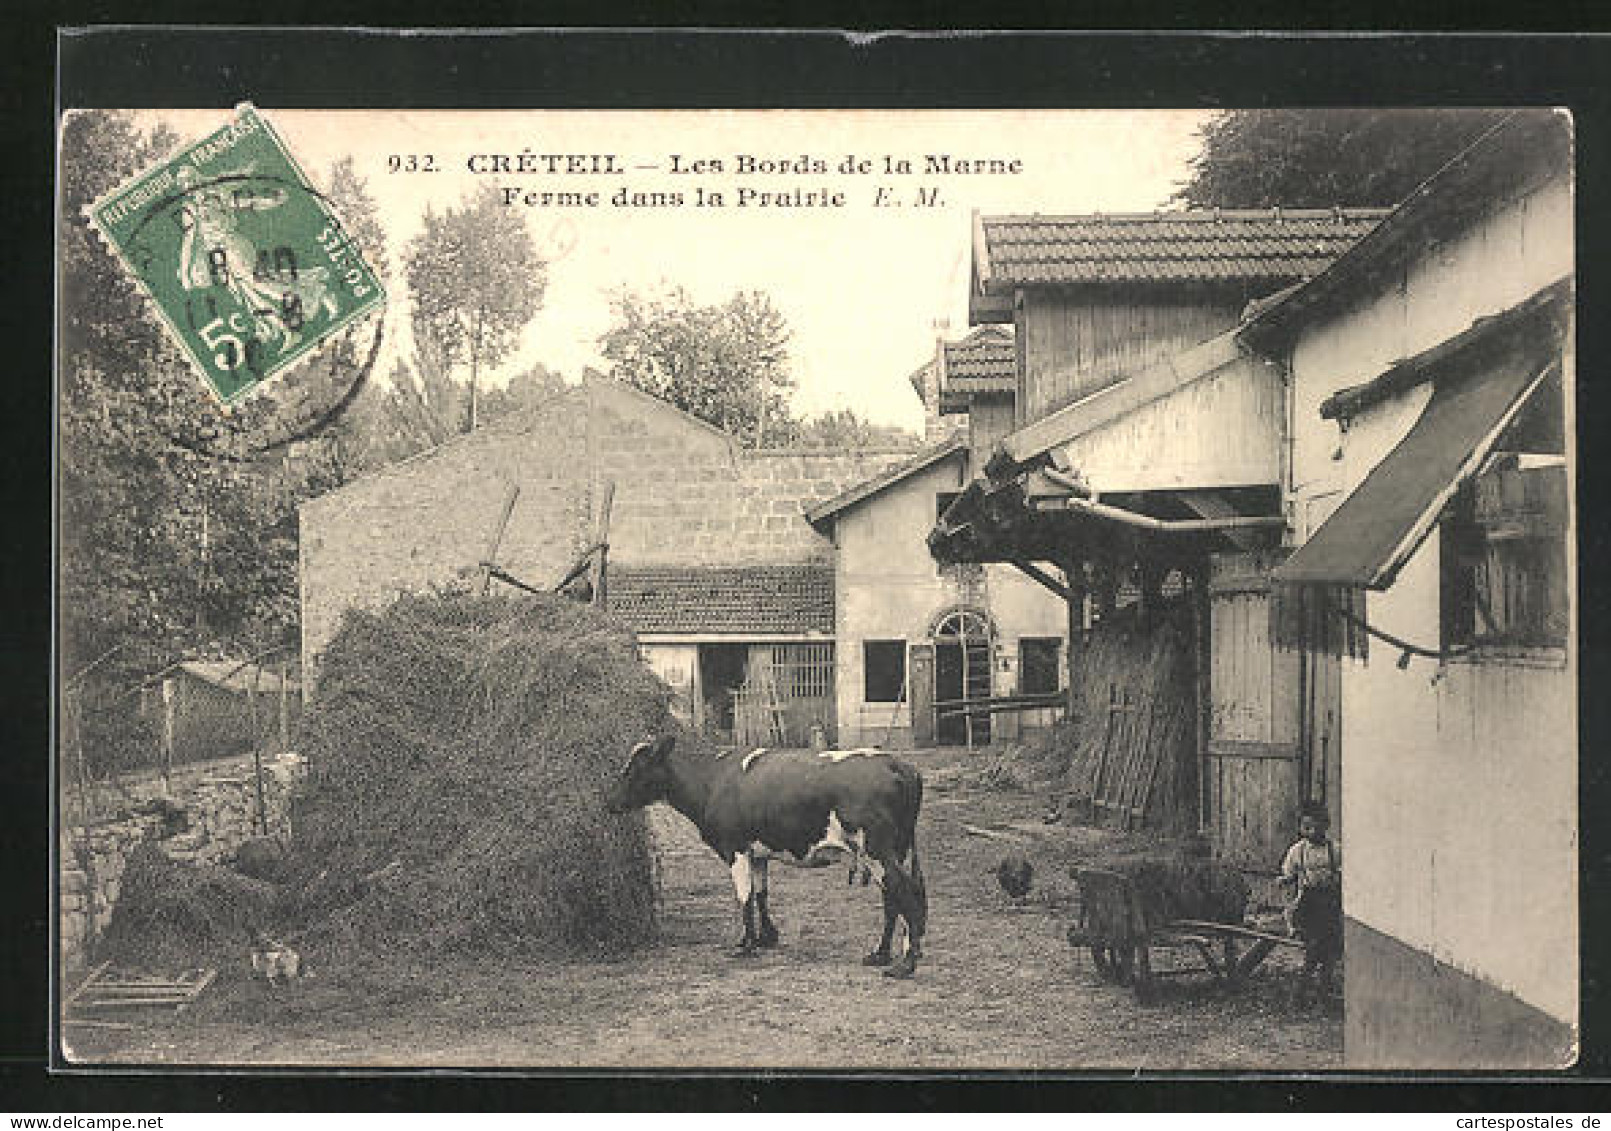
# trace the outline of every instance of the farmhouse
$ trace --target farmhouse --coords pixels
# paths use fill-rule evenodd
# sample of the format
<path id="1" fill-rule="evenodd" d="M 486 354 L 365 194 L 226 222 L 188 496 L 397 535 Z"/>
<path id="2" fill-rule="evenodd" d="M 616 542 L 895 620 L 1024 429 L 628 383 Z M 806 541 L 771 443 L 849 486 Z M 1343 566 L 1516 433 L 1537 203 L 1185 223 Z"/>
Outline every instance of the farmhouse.
<path id="1" fill-rule="evenodd" d="M 926 407 L 926 433 L 937 440 L 916 457 L 807 510 L 806 518 L 834 544 L 839 726 L 841 742 L 889 745 L 980 744 L 1051 724 L 1066 668 L 1066 620 L 1060 601 L 1011 566 L 937 565 L 925 548 L 924 537 L 1012 424 L 1014 353 L 1012 334 L 986 326 L 955 342 L 938 338 L 935 355 L 910 378 Z M 966 417 L 959 430 L 944 418 Z"/>
<path id="2" fill-rule="evenodd" d="M 1281 695 L 1307 659 L 1272 647 L 1267 630 L 1267 573 L 1280 541 L 1279 488 L 1283 457 L 1282 383 L 1278 369 L 1241 347 L 1234 334 L 1244 308 L 1321 270 L 1381 220 L 1380 210 L 1332 209 L 975 218 L 970 319 L 983 325 L 1012 323 L 1017 360 L 1012 430 L 934 529 L 930 549 L 942 563 L 1002 562 L 1024 569 L 1067 602 L 1072 649 L 1069 705 L 1075 728 L 1071 785 L 1098 811 L 1120 812 L 1174 832 L 1208 831 L 1219 856 L 1252 869 L 1273 870 L 1291 837 L 1292 815 L 1307 791 L 1321 797 L 1335 777 L 1324 696 Z M 1325 673 L 1312 673 L 1307 686 L 1324 687 Z M 1053 562 L 1060 577 L 1032 565 Z"/>
<path id="3" fill-rule="evenodd" d="M 1327 271 L 1251 320 L 1242 337 L 1284 369 L 1292 433 L 1283 487 L 1296 549 L 1273 576 L 1294 612 L 1276 624 L 1301 649 L 1321 636 L 1341 652 L 1342 834 L 1348 849 L 1344 902 L 1348 972 L 1345 1057 L 1355 1067 L 1556 1067 L 1574 1057 L 1578 995 L 1577 892 L 1576 563 L 1572 554 L 1573 224 L 1569 125 L 1562 115 L 1529 111 L 1512 116 L 1436 176 Z M 1350 624 L 1326 623 L 1338 608 L 1353 611 Z"/>
<path id="4" fill-rule="evenodd" d="M 690 721 L 730 738 L 754 723 L 765 740 L 806 743 L 811 725 L 834 726 L 827 691 L 833 680 L 833 546 L 802 519 L 802 509 L 876 473 L 909 453 L 742 449 L 733 437 L 633 388 L 600 378 L 308 502 L 300 511 L 303 658 L 312 672 L 344 609 L 382 604 L 400 591 L 423 591 L 475 575 L 511 487 L 519 489 L 495 555 L 501 572 L 540 589 L 552 587 L 591 540 L 607 484 L 614 491 L 608 535 L 610 603 L 640 632 L 646 659 L 675 689 L 679 707 Z M 746 719 L 741 688 L 757 689 L 759 719 Z M 775 712 L 774 695 L 791 701 Z"/>
<path id="5" fill-rule="evenodd" d="M 1168 685 L 1115 643 L 1150 635 L 1190 673 L 1196 733 L 1154 754 L 1192 779 L 1195 805 L 1176 795 L 1175 823 L 1194 813 L 1218 857 L 1267 873 L 1294 836 L 1299 801 L 1323 801 L 1345 845 L 1346 1059 L 1352 1067 L 1558 1067 L 1575 1056 L 1577 1005 L 1576 668 L 1571 423 L 1573 242 L 1569 127 L 1557 114 L 1514 113 L 1388 214 L 1358 210 L 981 219 L 974 226 L 973 320 L 1014 322 L 1019 345 L 1017 425 L 929 536 L 940 562 L 1053 560 L 1071 611 L 1071 704 L 1088 783 L 1094 805 L 1104 801 L 1115 714 L 1128 692 Z M 1131 615 L 1122 607 L 1126 584 L 1140 592 Z M 1178 575 L 1183 600 L 1170 601 L 1166 579 Z"/>

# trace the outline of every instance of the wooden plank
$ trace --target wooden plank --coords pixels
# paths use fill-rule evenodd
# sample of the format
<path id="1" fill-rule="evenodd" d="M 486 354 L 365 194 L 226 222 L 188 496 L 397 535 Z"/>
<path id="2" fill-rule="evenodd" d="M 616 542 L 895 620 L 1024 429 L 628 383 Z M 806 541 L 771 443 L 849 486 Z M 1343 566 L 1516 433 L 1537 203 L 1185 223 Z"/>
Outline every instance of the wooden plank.
<path id="1" fill-rule="evenodd" d="M 61 1004 L 64 1011 L 70 1006 L 112 966 L 110 959 L 101 963 L 86 976 Z"/>
<path id="2" fill-rule="evenodd" d="M 1118 772 L 1115 779 L 1115 784 L 1107 799 L 1107 808 L 1121 814 L 1135 773 L 1136 750 L 1135 746 L 1136 712 L 1130 698 L 1130 689 L 1121 686 L 1117 733 L 1116 752 Z"/>
<path id="3" fill-rule="evenodd" d="M 1116 685 L 1109 683 L 1109 704 L 1104 727 L 1102 744 L 1094 776 L 1091 796 L 1093 807 L 1099 805 L 1108 772 L 1108 767 L 1114 719 L 1113 704 L 1116 697 Z"/>
<path id="4" fill-rule="evenodd" d="M 1189 930 L 1231 935 L 1268 941 L 1274 944 L 1302 949 L 1303 945 L 1302 940 L 1288 936 L 1278 936 L 1243 926 L 1190 919 L 1170 920 L 1169 928 L 1181 927 Z"/>
<path id="5" fill-rule="evenodd" d="M 479 562 L 480 574 L 477 590 L 478 595 L 485 596 L 489 592 L 492 571 L 496 566 L 497 555 L 507 526 L 520 491 L 519 483 L 510 483 L 506 490 L 497 521 L 489 533 L 487 542 Z"/>
<path id="6" fill-rule="evenodd" d="M 1290 741 L 1296 745 L 1301 742 L 1302 715 L 1300 693 L 1302 689 L 1300 670 L 1301 655 L 1298 650 L 1278 647 L 1270 638 L 1268 620 L 1269 606 L 1267 598 L 1264 603 L 1265 621 L 1259 636 L 1259 645 L 1268 658 L 1269 672 L 1269 694 L 1271 723 L 1270 738 L 1276 742 Z"/>
<path id="7" fill-rule="evenodd" d="M 83 1007 L 93 1009 L 126 1008 L 153 1006 L 176 1006 L 188 1004 L 191 1000 L 187 995 L 167 995 L 159 996 L 153 995 L 142 997 L 94 998 L 83 1001 Z"/>
<path id="8" fill-rule="evenodd" d="M 606 479 L 603 484 L 602 500 L 596 520 L 594 540 L 598 550 L 593 562 L 591 579 L 593 594 L 593 605 L 607 609 L 608 563 L 609 534 L 611 523 L 611 515 L 616 486 L 614 479 Z"/>
<path id="9" fill-rule="evenodd" d="M 1269 742 L 1229 739 L 1212 739 L 1209 744 L 1209 757 L 1225 759 L 1278 759 L 1297 761 L 1299 751 L 1296 742 Z"/>

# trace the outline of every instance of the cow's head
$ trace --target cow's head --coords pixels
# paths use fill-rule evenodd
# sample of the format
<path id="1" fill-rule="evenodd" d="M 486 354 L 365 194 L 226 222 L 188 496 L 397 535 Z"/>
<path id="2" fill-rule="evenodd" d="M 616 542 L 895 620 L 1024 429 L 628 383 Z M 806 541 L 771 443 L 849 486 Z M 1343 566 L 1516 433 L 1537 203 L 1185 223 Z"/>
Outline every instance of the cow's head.
<path id="1" fill-rule="evenodd" d="M 650 742 L 640 742 L 633 747 L 626 767 L 621 777 L 606 794 L 605 807 L 607 811 L 619 814 L 665 799 L 670 788 L 672 777 L 669 755 L 675 741 L 672 735 L 664 735 Z"/>

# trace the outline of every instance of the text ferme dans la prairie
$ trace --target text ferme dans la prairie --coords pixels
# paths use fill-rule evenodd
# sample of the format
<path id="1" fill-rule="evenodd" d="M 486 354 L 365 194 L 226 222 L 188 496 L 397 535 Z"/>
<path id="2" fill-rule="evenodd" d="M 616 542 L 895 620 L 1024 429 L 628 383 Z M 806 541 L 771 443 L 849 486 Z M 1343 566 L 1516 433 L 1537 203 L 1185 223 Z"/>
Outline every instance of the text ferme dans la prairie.
<path id="1" fill-rule="evenodd" d="M 544 153 L 525 148 L 517 152 L 472 154 L 462 160 L 466 172 L 479 176 L 523 179 L 516 183 L 498 182 L 499 197 L 505 205 L 550 208 L 727 208 L 842 208 L 855 201 L 877 207 L 943 207 L 940 178 L 1014 176 L 1024 174 L 1022 158 L 946 154 L 817 156 L 768 157 L 742 153 L 720 156 L 671 155 L 644 162 L 615 153 Z M 387 172 L 397 174 L 429 174 L 451 168 L 433 153 L 388 154 Z M 826 178 L 866 178 L 860 189 L 840 187 Z M 666 187 L 660 177 L 689 177 L 688 187 Z M 634 174 L 656 176 L 654 188 L 632 184 Z M 565 178 L 565 183 L 534 182 L 527 178 Z M 904 178 L 934 178 L 920 185 Z"/>

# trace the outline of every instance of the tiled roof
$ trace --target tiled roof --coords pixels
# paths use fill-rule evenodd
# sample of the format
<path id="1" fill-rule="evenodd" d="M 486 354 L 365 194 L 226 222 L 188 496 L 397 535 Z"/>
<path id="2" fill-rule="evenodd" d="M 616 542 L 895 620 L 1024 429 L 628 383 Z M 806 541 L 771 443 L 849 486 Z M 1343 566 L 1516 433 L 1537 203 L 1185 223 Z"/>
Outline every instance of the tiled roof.
<path id="1" fill-rule="evenodd" d="M 714 567 L 611 566 L 608 578 L 609 609 L 640 633 L 726 633 L 737 634 L 833 632 L 835 616 L 834 573 L 831 563 Z"/>
<path id="2" fill-rule="evenodd" d="M 1023 286 L 1113 282 L 1182 281 L 1207 282 L 1220 281 L 1289 284 L 1318 273 L 1389 213 L 1387 209 L 1193 210 L 1142 214 L 980 217 L 977 221 L 974 270 L 977 288 L 987 291 Z"/>
<path id="3" fill-rule="evenodd" d="M 245 692 L 250 689 L 266 694 L 279 694 L 280 676 L 278 672 L 251 662 L 226 660 L 222 661 L 184 661 L 176 665 L 179 669 L 207 683 L 232 692 Z M 295 690 L 299 685 L 295 678 L 287 678 L 287 690 Z"/>
<path id="4" fill-rule="evenodd" d="M 977 329 L 959 341 L 943 343 L 943 365 L 940 387 L 943 409 L 954 411 L 967 408 L 965 404 L 953 406 L 947 402 L 977 394 L 1016 393 L 1016 352 L 1013 334 L 1004 328 L 988 325 Z"/>

